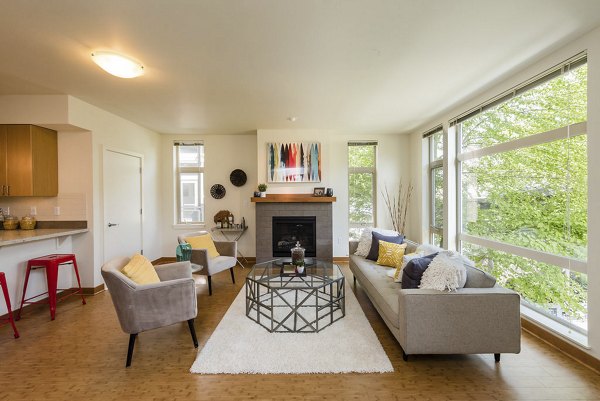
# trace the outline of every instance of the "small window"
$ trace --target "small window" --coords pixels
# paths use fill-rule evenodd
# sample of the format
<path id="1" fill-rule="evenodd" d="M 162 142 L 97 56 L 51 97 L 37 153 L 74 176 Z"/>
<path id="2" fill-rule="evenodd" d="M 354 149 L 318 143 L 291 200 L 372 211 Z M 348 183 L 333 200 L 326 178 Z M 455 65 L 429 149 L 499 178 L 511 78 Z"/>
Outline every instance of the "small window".
<path id="1" fill-rule="evenodd" d="M 428 196 L 430 202 L 429 235 L 429 239 L 430 243 L 443 248 L 444 207 L 444 176 L 443 163 L 444 155 L 443 140 L 444 136 L 442 127 L 441 126 L 424 134 L 426 141 L 425 147 L 428 146 L 429 161 L 428 166 L 430 186 Z"/>
<path id="2" fill-rule="evenodd" d="M 175 142 L 173 147 L 175 164 L 175 189 L 176 219 L 176 224 L 195 224 L 204 223 L 204 148 L 202 143 L 193 143 Z"/>
<path id="3" fill-rule="evenodd" d="M 377 191 L 376 176 L 376 142 L 350 142 L 348 145 L 349 199 L 349 238 L 355 240 L 359 239 L 362 229 L 366 227 L 374 227 L 376 219 L 376 195 Z"/>

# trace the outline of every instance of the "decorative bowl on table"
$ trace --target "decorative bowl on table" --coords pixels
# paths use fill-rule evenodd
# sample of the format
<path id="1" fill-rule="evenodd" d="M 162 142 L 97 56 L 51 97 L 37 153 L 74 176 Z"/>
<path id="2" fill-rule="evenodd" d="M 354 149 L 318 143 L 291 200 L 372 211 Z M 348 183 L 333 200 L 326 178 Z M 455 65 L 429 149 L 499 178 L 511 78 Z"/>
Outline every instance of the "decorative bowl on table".
<path id="1" fill-rule="evenodd" d="M 36 221 L 35 217 L 27 215 L 22 218 L 20 222 L 20 228 L 24 230 L 31 230 L 35 229 L 36 223 Z"/>

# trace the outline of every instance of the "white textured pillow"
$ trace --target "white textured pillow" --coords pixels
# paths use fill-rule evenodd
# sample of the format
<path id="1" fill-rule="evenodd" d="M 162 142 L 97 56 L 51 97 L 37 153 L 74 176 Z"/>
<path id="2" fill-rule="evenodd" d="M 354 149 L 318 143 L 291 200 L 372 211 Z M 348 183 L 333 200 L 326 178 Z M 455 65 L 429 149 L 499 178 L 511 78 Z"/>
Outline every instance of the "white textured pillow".
<path id="1" fill-rule="evenodd" d="M 372 236 L 372 231 L 374 231 L 384 235 L 398 235 L 398 232 L 391 230 L 387 230 L 376 228 L 366 228 L 362 231 L 357 248 L 354 255 L 365 257 L 369 254 L 371 246 Z"/>
<path id="2" fill-rule="evenodd" d="M 432 261 L 423 274 L 419 288 L 424 289 L 430 289 L 442 291 L 447 290 L 454 291 L 465 286 L 467 276 L 464 262 L 473 263 L 458 253 L 451 251 L 441 251 Z"/>
<path id="3" fill-rule="evenodd" d="M 444 249 L 431 244 L 422 244 L 417 247 L 416 251 L 417 253 L 421 253 L 424 255 L 429 255 L 438 252 L 444 251 Z"/>

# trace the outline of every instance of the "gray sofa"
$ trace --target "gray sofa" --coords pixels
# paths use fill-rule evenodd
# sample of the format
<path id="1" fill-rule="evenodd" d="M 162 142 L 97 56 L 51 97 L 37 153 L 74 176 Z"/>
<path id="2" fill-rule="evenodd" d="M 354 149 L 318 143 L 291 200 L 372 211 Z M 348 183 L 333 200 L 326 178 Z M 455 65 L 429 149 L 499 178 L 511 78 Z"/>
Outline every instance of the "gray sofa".
<path id="1" fill-rule="evenodd" d="M 350 240 L 350 252 L 349 265 L 354 277 L 354 284 L 357 280 L 401 346 L 403 359 L 408 361 L 408 355 L 419 354 L 470 354 L 493 353 L 498 363 L 501 353 L 519 353 L 521 336 L 520 315 L 520 296 L 513 291 L 496 285 L 493 277 L 478 269 L 467 266 L 467 281 L 464 288 L 452 292 L 420 289 L 401 289 L 401 283 L 395 283 L 386 273 L 388 269 L 360 256 L 354 255 L 359 242 Z M 414 242 L 408 241 L 407 253 L 414 252 L 417 246 Z"/>

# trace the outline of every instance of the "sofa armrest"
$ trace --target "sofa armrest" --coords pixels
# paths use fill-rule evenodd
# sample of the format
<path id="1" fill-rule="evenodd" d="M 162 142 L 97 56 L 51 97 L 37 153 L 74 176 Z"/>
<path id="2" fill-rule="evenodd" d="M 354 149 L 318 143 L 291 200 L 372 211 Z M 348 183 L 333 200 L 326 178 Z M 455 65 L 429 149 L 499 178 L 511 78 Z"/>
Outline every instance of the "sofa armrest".
<path id="1" fill-rule="evenodd" d="M 236 257 L 237 255 L 237 242 L 235 241 L 214 241 L 215 246 L 217 250 L 221 256 L 227 256 Z"/>
<path id="2" fill-rule="evenodd" d="M 191 270 L 191 266 L 189 261 L 184 261 L 180 262 L 172 263 L 160 265 L 155 266 L 155 269 L 161 281 L 166 281 L 178 279 L 183 278 L 192 278 Z"/>
<path id="3" fill-rule="evenodd" d="M 412 289 L 399 290 L 399 340 L 405 352 L 410 354 L 508 353 L 518 353 L 520 349 L 520 296 L 513 291 L 498 286 L 491 288 L 465 288 L 452 292 L 443 292 L 434 290 Z"/>

